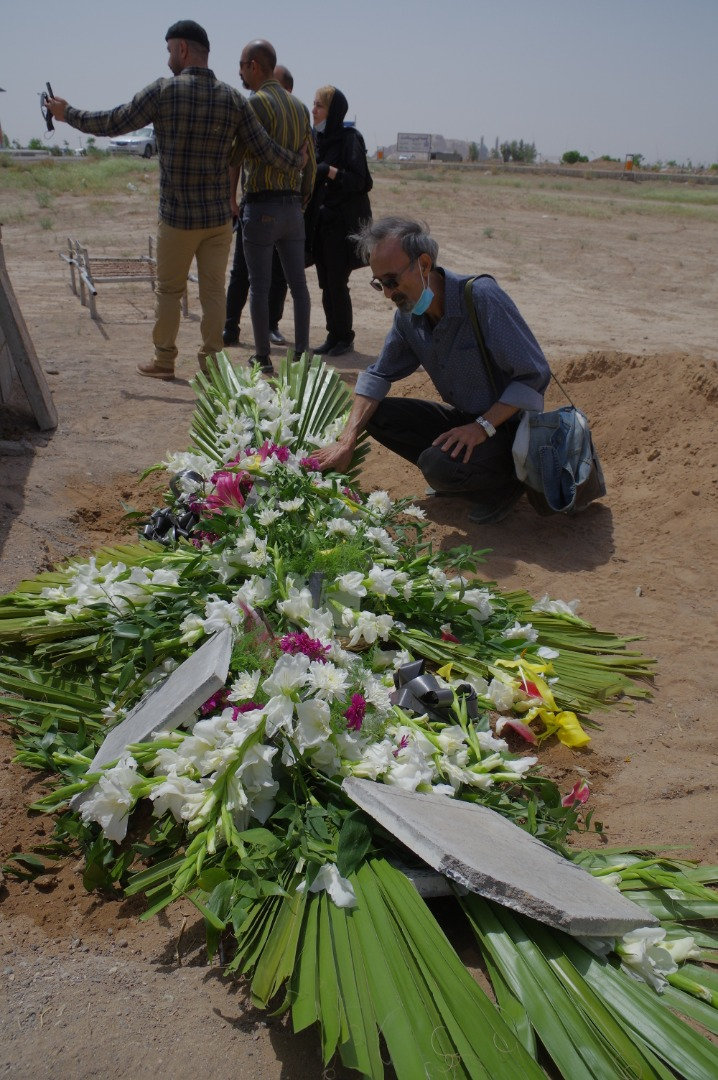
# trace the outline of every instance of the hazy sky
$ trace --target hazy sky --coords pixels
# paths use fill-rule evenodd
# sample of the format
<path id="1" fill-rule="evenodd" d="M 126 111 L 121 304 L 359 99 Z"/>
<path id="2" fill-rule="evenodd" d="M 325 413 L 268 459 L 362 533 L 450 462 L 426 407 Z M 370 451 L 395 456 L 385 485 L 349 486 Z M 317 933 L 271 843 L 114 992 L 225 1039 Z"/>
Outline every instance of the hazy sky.
<path id="1" fill-rule="evenodd" d="M 238 59 L 243 45 L 255 37 L 267 37 L 295 76 L 295 92 L 310 105 L 316 88 L 329 82 L 341 88 L 370 151 L 396 140 L 397 131 L 439 133 L 449 138 L 487 141 L 521 139 L 534 143 L 542 157 L 557 158 L 566 150 L 577 149 L 589 156 L 641 153 L 647 161 L 718 162 L 718 111 L 716 107 L 716 48 L 718 44 L 718 0 L 455 0 L 320 0 L 274 0 L 270 3 L 206 0 L 203 5 L 163 0 L 65 0 L 61 2 L 0 0 L 0 105 L 4 133 L 22 143 L 45 134 L 37 96 L 48 79 L 56 93 L 80 108 L 101 109 L 121 104 L 157 76 L 167 75 L 164 34 L 177 18 L 194 17 L 207 29 L 211 44 L 210 63 L 217 76 L 238 86 Z M 60 124 L 54 139 L 79 145 L 78 132 Z"/>

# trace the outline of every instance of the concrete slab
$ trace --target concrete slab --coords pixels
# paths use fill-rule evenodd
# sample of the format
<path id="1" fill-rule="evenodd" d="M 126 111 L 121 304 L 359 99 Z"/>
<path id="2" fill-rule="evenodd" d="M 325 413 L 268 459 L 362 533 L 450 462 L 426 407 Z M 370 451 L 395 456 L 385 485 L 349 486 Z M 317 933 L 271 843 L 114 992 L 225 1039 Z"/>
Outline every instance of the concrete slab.
<path id="1" fill-rule="evenodd" d="M 96 754 L 88 771 L 92 772 L 119 758 L 128 745 L 148 740 L 155 732 L 172 729 L 190 720 L 204 702 L 225 685 L 232 651 L 232 630 L 227 627 L 211 637 L 161 683 L 147 693 L 125 719 L 110 731 Z M 76 811 L 93 788 L 74 796 L 70 806 Z"/>
<path id="2" fill-rule="evenodd" d="M 416 793 L 370 781 L 351 777 L 343 780 L 342 788 L 353 801 L 433 869 L 475 893 L 574 936 L 614 937 L 641 926 L 658 925 L 658 920 L 619 893 L 488 808 L 439 795 Z"/>

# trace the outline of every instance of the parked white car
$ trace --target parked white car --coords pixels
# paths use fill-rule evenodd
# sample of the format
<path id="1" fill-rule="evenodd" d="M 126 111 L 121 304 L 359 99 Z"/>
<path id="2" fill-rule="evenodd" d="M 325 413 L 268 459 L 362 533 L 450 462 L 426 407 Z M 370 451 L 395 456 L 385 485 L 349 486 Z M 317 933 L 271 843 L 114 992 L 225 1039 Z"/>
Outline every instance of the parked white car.
<path id="1" fill-rule="evenodd" d="M 148 159 L 157 154 L 157 144 L 153 127 L 150 126 L 110 139 L 109 149 L 111 153 L 124 153 L 136 155 Z"/>

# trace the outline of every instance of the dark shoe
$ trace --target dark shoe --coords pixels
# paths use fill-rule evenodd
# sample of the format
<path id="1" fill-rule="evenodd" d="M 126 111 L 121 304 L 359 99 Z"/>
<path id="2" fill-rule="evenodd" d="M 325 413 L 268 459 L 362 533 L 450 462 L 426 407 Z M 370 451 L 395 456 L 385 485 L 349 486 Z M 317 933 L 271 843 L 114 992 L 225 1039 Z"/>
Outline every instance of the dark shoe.
<path id="1" fill-rule="evenodd" d="M 324 355 L 329 353 L 337 344 L 337 340 L 329 337 L 320 345 L 312 350 L 315 355 Z"/>
<path id="2" fill-rule="evenodd" d="M 175 376 L 174 371 L 174 365 L 170 367 L 161 366 L 154 360 L 148 364 L 138 364 L 136 370 L 140 375 L 151 378 L 168 381 L 173 380 Z"/>
<path id="3" fill-rule="evenodd" d="M 226 347 L 237 346 L 239 345 L 239 340 L 240 334 L 239 329 L 235 330 L 229 330 L 225 329 L 223 332 L 223 343 Z"/>
<path id="4" fill-rule="evenodd" d="M 339 341 L 328 351 L 327 355 L 331 357 L 338 357 L 354 351 L 353 340 L 351 341 Z"/>
<path id="5" fill-rule="evenodd" d="M 280 345 L 286 345 L 286 340 L 282 334 L 277 327 L 270 327 L 269 334 L 270 340 L 273 344 Z"/>
<path id="6" fill-rule="evenodd" d="M 270 356 L 258 356 L 254 355 L 249 358 L 248 363 L 252 368 L 258 368 L 261 373 L 267 375 L 274 375 L 274 370 Z"/>
<path id="7" fill-rule="evenodd" d="M 524 493 L 524 484 L 518 484 L 507 494 L 498 495 L 492 500 L 488 500 L 476 503 L 472 510 L 467 515 L 469 521 L 473 524 L 496 524 L 505 519 Z"/>

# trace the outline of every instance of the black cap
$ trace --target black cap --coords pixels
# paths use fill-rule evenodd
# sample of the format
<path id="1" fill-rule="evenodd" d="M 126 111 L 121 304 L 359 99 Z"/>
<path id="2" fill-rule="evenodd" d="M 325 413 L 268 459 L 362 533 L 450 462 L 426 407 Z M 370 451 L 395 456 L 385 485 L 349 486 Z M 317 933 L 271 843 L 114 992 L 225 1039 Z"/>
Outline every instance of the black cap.
<path id="1" fill-rule="evenodd" d="M 167 32 L 165 40 L 176 39 L 180 39 L 197 43 L 209 52 L 210 48 L 209 40 L 206 31 L 196 22 L 192 20 L 180 20 L 171 26 Z"/>

